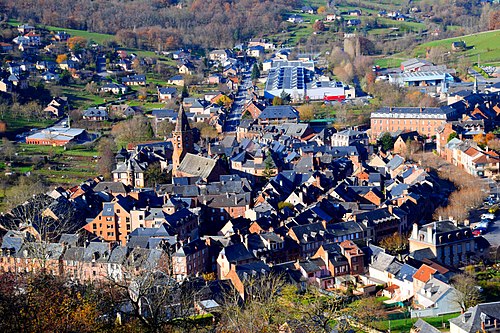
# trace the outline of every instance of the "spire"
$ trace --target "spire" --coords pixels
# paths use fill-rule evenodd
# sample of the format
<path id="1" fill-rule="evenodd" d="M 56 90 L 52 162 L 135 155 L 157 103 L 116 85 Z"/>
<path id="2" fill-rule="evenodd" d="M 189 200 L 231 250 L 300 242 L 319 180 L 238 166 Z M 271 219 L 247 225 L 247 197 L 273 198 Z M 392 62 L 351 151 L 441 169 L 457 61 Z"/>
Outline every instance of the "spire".
<path id="1" fill-rule="evenodd" d="M 479 92 L 478 88 L 477 75 L 475 75 L 474 85 L 473 92 L 475 94 L 477 94 Z"/>
<path id="2" fill-rule="evenodd" d="M 189 123 L 183 107 L 183 102 L 181 101 L 178 113 L 175 129 L 176 132 L 182 132 L 189 131 L 190 129 Z"/>

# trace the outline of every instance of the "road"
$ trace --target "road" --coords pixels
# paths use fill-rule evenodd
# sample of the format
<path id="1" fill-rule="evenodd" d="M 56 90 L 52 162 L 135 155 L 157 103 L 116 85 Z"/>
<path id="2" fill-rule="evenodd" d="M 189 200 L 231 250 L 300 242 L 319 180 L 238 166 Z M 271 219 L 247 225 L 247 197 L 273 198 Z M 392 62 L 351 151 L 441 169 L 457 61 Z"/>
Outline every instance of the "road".
<path id="1" fill-rule="evenodd" d="M 246 102 L 247 94 L 247 89 L 251 87 L 251 77 L 249 67 L 247 67 L 242 74 L 242 80 L 238 88 L 234 102 L 227 116 L 224 126 L 223 132 L 227 133 L 230 132 L 235 132 L 238 125 L 239 125 L 243 108 Z"/>

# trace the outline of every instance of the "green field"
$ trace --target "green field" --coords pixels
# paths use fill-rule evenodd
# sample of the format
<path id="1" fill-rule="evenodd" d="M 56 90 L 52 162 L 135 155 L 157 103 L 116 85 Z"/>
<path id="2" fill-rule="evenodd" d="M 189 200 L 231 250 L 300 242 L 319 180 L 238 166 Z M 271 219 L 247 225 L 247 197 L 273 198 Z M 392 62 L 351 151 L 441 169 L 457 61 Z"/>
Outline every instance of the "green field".
<path id="1" fill-rule="evenodd" d="M 30 130 L 32 128 L 43 128 L 49 126 L 53 124 L 54 120 L 46 119 L 32 119 L 16 115 L 16 117 L 10 114 L 6 114 L 2 117 L 0 119 L 7 123 L 7 135 L 10 137 L 22 132 Z"/>
<path id="2" fill-rule="evenodd" d="M 418 319 L 416 318 L 407 318 L 409 319 L 388 320 L 375 323 L 374 325 L 376 329 L 387 331 L 390 326 L 391 333 L 398 333 L 409 332 L 413 325 Z M 448 328 L 449 324 L 448 320 L 457 317 L 459 313 L 454 314 L 450 314 L 437 317 L 421 318 L 426 322 L 439 329 L 443 329 L 443 323 L 445 323 Z"/>
<path id="3" fill-rule="evenodd" d="M 400 62 L 413 57 L 424 57 L 427 49 L 434 47 L 442 47 L 451 52 L 451 43 L 457 41 L 465 41 L 468 50 L 457 52 L 453 52 L 459 57 L 464 57 L 473 63 L 477 63 L 479 56 L 481 65 L 488 64 L 495 64 L 500 62 L 500 30 L 497 30 L 465 36 L 438 40 L 422 44 L 411 50 L 384 58 L 375 60 L 375 63 L 385 68 L 387 64 L 392 67 L 399 66 Z"/>

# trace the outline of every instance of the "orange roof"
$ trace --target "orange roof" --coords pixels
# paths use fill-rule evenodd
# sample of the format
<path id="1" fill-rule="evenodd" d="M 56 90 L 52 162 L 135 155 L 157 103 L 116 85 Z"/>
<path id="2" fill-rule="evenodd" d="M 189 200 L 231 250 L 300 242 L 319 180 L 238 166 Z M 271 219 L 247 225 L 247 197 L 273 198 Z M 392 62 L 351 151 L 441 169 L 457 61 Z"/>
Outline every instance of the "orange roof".
<path id="1" fill-rule="evenodd" d="M 427 265 L 432 268 L 436 270 L 439 273 L 444 275 L 445 274 L 449 272 L 449 269 L 448 269 L 429 259 L 425 258 L 422 261 Z"/>
<path id="2" fill-rule="evenodd" d="M 423 282 L 426 282 L 430 280 L 431 276 L 437 272 L 437 270 L 425 264 L 421 266 L 413 276 L 413 278 Z"/>
<path id="3" fill-rule="evenodd" d="M 478 154 L 479 152 L 478 150 L 472 147 L 469 148 L 463 153 L 467 154 L 467 155 L 472 157 Z"/>

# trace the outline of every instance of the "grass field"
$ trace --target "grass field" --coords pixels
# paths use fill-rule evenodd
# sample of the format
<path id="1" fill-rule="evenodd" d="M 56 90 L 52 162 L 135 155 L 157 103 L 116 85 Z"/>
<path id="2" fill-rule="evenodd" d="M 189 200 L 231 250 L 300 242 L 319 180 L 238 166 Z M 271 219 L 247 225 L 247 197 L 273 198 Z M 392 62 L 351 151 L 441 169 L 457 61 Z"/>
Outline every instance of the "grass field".
<path id="1" fill-rule="evenodd" d="M 387 331 L 390 327 L 391 333 L 398 333 L 409 332 L 413 325 L 418 319 L 416 318 L 409 318 L 407 319 L 390 320 L 390 325 L 388 320 L 375 323 L 374 325 L 376 329 Z M 442 329 L 444 323 L 449 327 L 448 320 L 457 317 L 459 313 L 445 315 L 437 317 L 421 318 L 426 322 L 437 328 Z"/>
<path id="2" fill-rule="evenodd" d="M 20 116 L 13 116 L 10 114 L 6 114 L 2 117 L 0 119 L 7 123 L 7 135 L 12 138 L 15 134 L 27 131 L 32 128 L 43 128 L 51 125 L 55 121 L 48 119 L 33 119 L 27 118 Z"/>
<path id="3" fill-rule="evenodd" d="M 496 64 L 500 63 L 500 30 L 496 30 L 465 36 L 438 40 L 422 44 L 411 50 L 388 57 L 375 60 L 375 63 L 383 67 L 387 66 L 392 67 L 399 66 L 400 62 L 413 57 L 424 57 L 427 49 L 434 47 L 442 47 L 448 51 L 452 52 L 451 47 L 452 42 L 459 41 L 464 41 L 468 48 L 464 51 L 456 52 L 456 55 L 460 57 L 464 57 L 473 63 L 477 63 L 480 60 L 481 65 L 492 64 Z"/>

